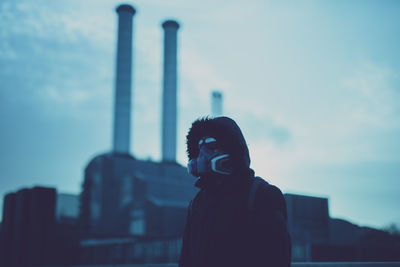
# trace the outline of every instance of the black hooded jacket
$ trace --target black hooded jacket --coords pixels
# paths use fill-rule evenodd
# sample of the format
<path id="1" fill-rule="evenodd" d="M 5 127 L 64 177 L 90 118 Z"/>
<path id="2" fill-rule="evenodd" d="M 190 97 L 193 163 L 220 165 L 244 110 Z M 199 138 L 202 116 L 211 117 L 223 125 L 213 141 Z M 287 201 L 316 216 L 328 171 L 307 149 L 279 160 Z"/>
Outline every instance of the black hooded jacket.
<path id="1" fill-rule="evenodd" d="M 258 187 L 252 186 L 256 180 L 254 176 L 254 171 L 250 169 L 250 159 L 247 145 L 239 127 L 232 119 L 225 117 L 205 118 L 197 120 L 193 123 L 187 136 L 187 151 L 189 160 L 197 157 L 199 152 L 198 145 L 200 138 L 207 136 L 214 137 L 223 150 L 230 155 L 233 162 L 233 174 L 228 176 L 200 177 L 195 185 L 201 189 L 192 201 L 189 207 L 179 266 L 184 267 L 242 266 L 255 267 L 285 267 L 290 266 L 291 248 L 290 239 L 286 225 L 287 216 L 285 200 L 280 190 L 261 179 Z M 256 187 L 254 194 L 250 193 Z M 249 200 L 254 197 L 254 201 Z"/>

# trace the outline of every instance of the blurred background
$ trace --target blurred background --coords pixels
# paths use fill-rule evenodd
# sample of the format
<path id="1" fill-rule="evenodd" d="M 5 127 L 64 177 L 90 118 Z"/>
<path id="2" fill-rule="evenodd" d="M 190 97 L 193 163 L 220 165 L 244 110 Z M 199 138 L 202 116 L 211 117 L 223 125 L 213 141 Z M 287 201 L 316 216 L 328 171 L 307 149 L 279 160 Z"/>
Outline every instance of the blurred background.
<path id="1" fill-rule="evenodd" d="M 2 251 L 19 251 L 27 264 L 175 262 L 179 254 L 181 233 L 188 203 L 195 193 L 194 179 L 186 174 L 185 136 L 192 122 L 199 117 L 210 115 L 225 115 L 233 118 L 240 126 L 248 143 L 253 167 L 257 175 L 278 186 L 285 194 L 289 210 L 289 225 L 294 239 L 293 256 L 295 261 L 368 260 L 369 249 L 378 253 L 372 260 L 399 260 L 400 190 L 400 54 L 398 50 L 400 38 L 400 3 L 396 1 L 214 1 L 152 0 L 129 2 L 117 13 L 118 1 L 90 1 L 60 0 L 54 1 L 0 0 L 0 208 L 2 212 Z M 27 244 L 44 236 L 43 247 L 32 260 L 17 244 Z M 47 260 L 45 251 L 60 240 L 68 247 L 57 247 L 58 259 Z M 131 34 L 132 41 L 118 47 L 118 41 Z M 67 249 L 74 256 L 64 256 Z M 132 51 L 132 66 L 128 59 Z"/>

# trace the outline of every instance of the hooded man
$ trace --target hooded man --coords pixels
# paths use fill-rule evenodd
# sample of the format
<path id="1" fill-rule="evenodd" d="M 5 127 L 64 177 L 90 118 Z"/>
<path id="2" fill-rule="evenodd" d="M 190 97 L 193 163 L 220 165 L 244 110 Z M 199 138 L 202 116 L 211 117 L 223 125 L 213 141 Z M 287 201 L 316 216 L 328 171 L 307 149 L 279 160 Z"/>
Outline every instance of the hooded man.
<path id="1" fill-rule="evenodd" d="M 199 180 L 195 183 L 200 190 L 189 206 L 179 265 L 181 267 L 230 267 L 234 266 L 253 267 L 285 267 L 290 266 L 291 250 L 290 238 L 286 226 L 287 217 L 285 200 L 280 190 L 262 179 L 254 176 L 254 172 L 250 167 L 250 159 L 247 144 L 239 127 L 233 120 L 227 117 L 197 119 L 192 125 L 187 136 L 188 171 Z"/>

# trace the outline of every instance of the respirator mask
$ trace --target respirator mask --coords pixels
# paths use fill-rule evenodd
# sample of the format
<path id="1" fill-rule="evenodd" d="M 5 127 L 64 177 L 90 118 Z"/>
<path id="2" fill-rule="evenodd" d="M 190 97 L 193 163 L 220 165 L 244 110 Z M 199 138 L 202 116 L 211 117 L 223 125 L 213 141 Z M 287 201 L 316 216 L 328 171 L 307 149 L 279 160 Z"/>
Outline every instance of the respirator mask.
<path id="1" fill-rule="evenodd" d="M 191 159 L 188 164 L 188 171 L 192 176 L 198 177 L 209 174 L 218 174 L 227 175 L 232 174 L 232 162 L 230 156 L 219 149 L 216 139 L 212 137 L 205 137 L 200 139 L 198 145 L 199 149 L 199 153 L 197 158 Z"/>

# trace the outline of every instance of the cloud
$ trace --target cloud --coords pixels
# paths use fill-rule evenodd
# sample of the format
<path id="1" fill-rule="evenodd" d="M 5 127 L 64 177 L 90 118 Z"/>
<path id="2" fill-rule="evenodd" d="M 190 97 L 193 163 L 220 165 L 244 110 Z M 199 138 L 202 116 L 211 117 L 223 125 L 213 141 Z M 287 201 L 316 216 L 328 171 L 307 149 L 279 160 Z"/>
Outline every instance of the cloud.
<path id="1" fill-rule="evenodd" d="M 277 146 L 281 146 L 286 144 L 290 141 L 291 137 L 291 133 L 289 129 L 279 124 L 271 118 L 269 118 L 267 114 L 259 115 L 259 114 L 243 111 L 239 109 L 239 112 L 237 112 L 237 118 L 244 132 L 248 135 L 249 141 L 254 144 L 265 142 L 270 142 Z"/>
<path id="2" fill-rule="evenodd" d="M 8 102 L 17 105 L 28 105 L 47 114 L 65 116 L 73 116 L 77 118 L 84 116 L 91 116 L 100 111 L 100 106 L 106 106 L 110 104 L 104 102 L 109 96 L 112 90 L 113 64 L 111 49 L 104 45 L 110 42 L 110 36 L 105 29 L 110 28 L 101 16 L 84 16 L 67 5 L 62 8 L 51 5 L 22 1 L 6 2 L 1 6 L 2 39 L 0 56 L 2 68 L 0 75 L 3 85 L 2 95 Z M 99 25 L 98 21 L 102 21 L 103 26 Z M 19 94 L 14 93 L 17 88 Z"/>
<path id="3" fill-rule="evenodd" d="M 347 108 L 350 109 L 350 118 L 360 126 L 376 127 L 382 129 L 400 129 L 400 119 L 398 115 L 400 114 L 400 92 L 395 90 L 395 81 L 398 80 L 398 76 L 391 69 L 374 64 L 371 62 L 367 62 L 356 68 L 351 76 L 344 79 L 343 85 L 348 91 L 348 95 Z"/>

